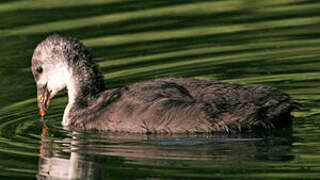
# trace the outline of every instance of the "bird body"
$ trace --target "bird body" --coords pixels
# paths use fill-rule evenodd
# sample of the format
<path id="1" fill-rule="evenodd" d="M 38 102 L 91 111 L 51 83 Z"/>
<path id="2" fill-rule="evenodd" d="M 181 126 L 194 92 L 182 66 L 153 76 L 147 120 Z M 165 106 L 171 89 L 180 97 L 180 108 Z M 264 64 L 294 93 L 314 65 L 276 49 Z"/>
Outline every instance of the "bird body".
<path id="1" fill-rule="evenodd" d="M 68 117 L 68 121 L 70 125 L 84 129 L 95 129 L 111 131 L 147 133 L 187 133 L 222 131 L 238 131 L 258 129 L 270 129 L 276 127 L 289 127 L 291 124 L 291 102 L 287 95 L 273 88 L 258 86 L 249 87 L 236 84 L 225 83 L 214 81 L 200 80 L 189 78 L 166 78 L 147 82 L 137 83 L 122 88 L 109 90 L 103 92 L 92 105 L 86 106 L 82 108 L 76 106 L 71 109 Z"/>
<path id="2" fill-rule="evenodd" d="M 68 104 L 65 110 L 62 125 L 87 130 L 92 129 L 117 132 L 152 133 L 176 133 L 221 132 L 228 132 L 291 127 L 291 111 L 298 105 L 288 95 L 274 88 L 261 86 L 247 86 L 210 80 L 202 80 L 190 78 L 166 78 L 137 83 L 116 89 L 105 89 L 102 75 L 86 47 L 76 40 L 56 35 L 52 35 L 38 45 L 32 59 L 32 70 L 37 86 L 40 111 L 45 112 L 48 108 L 48 102 L 60 89 L 67 88 L 68 92 Z M 63 73 L 63 78 L 56 78 L 58 71 Z"/>

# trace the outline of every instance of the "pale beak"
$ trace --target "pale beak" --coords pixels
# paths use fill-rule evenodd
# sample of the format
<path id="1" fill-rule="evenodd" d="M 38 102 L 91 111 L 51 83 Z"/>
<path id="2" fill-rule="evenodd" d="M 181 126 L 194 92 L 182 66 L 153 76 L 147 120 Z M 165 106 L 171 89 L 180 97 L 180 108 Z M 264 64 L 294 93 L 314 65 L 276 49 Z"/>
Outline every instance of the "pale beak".
<path id="1" fill-rule="evenodd" d="M 46 85 L 37 88 L 37 97 L 39 109 L 39 114 L 43 117 L 48 109 L 50 102 L 50 92 L 47 87 L 47 83 Z"/>

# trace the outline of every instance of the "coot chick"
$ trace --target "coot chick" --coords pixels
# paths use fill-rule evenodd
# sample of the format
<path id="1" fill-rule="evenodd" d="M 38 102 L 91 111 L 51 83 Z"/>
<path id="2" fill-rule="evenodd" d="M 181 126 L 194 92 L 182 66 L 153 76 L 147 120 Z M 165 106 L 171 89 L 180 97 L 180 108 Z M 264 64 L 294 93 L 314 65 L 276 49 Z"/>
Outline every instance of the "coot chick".
<path id="1" fill-rule="evenodd" d="M 35 48 L 32 59 L 32 71 L 37 85 L 38 103 L 42 117 L 48 109 L 50 100 L 62 89 L 67 88 L 68 94 L 68 103 L 65 109 L 62 122 L 63 126 L 88 130 L 92 129 L 117 132 L 154 133 L 176 133 L 221 132 L 229 132 L 291 127 L 291 111 L 298 105 L 288 95 L 274 88 L 259 86 L 247 86 L 210 80 L 201 80 L 190 78 L 166 78 L 134 84 L 116 89 L 105 89 L 103 77 L 87 48 L 78 40 L 58 35 L 50 35 Z"/>

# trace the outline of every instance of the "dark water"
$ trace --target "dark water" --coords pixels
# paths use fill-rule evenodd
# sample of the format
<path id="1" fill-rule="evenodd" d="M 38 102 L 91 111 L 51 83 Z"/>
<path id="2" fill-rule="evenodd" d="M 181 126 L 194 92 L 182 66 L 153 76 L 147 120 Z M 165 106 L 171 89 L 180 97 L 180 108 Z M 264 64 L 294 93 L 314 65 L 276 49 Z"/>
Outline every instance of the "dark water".
<path id="1" fill-rule="evenodd" d="M 140 0 L 123 1 L 109 0 L 76 1 L 48 0 L 4 0 L 0 6 L 0 175 L 0 179 L 92 179 L 315 179 L 320 178 L 320 111 L 319 107 L 320 97 L 320 4 L 318 0 L 276 0 L 254 1 L 240 0 L 220 1 L 164 0 L 160 1 Z M 30 69 L 30 60 L 34 47 L 48 35 L 56 32 L 65 35 L 77 37 L 90 47 L 105 76 L 105 82 L 110 89 L 140 81 L 170 76 L 195 77 L 205 79 L 214 79 L 245 84 L 261 84 L 276 87 L 288 93 L 303 105 L 302 110 L 293 113 L 295 117 L 292 129 L 238 134 L 188 135 L 147 135 L 88 132 L 79 132 L 64 130 L 60 123 L 67 100 L 64 91 L 53 100 L 44 124 L 37 113 L 35 85 Z"/>

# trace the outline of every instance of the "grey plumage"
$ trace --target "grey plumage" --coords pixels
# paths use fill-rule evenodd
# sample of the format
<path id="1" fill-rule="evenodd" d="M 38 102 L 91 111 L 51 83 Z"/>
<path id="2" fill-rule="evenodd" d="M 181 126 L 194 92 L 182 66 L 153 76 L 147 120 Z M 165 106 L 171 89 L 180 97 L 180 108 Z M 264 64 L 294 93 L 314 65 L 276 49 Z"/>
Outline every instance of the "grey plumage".
<path id="1" fill-rule="evenodd" d="M 165 78 L 147 82 L 137 83 L 117 89 L 105 90 L 102 75 L 86 47 L 76 40 L 53 34 L 37 46 L 32 59 L 32 70 L 38 86 L 39 75 L 36 70 L 39 64 L 64 62 L 71 75 L 71 80 L 66 83 L 67 89 L 73 88 L 73 98 L 69 94 L 69 100 L 74 99 L 68 105 L 65 112 L 64 121 L 67 126 L 84 129 L 93 129 L 109 131 L 148 133 L 188 133 L 222 131 L 224 132 L 262 129 L 283 128 L 291 126 L 291 111 L 298 106 L 288 95 L 274 88 L 259 86 L 246 86 L 209 80 L 199 80 L 191 78 Z M 39 55 L 46 48 L 46 59 Z"/>

